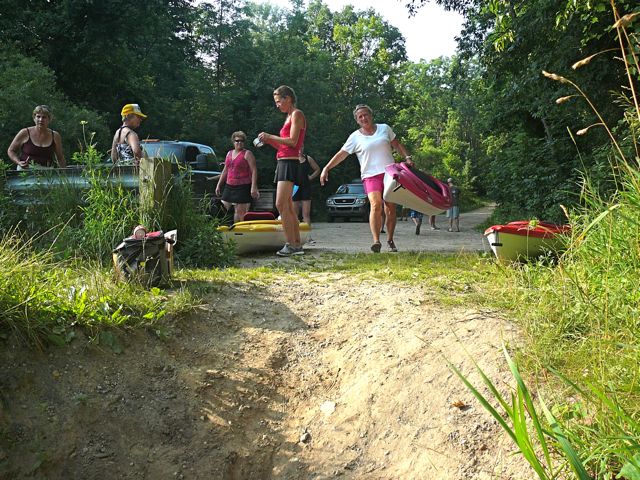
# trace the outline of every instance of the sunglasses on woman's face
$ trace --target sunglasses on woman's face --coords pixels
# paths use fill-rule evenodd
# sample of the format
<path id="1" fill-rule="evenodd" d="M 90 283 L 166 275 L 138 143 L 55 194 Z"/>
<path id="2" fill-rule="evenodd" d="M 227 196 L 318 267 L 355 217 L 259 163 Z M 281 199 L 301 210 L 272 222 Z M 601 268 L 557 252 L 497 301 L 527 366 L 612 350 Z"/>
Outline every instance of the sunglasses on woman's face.
<path id="1" fill-rule="evenodd" d="M 237 143 L 244 143 L 244 140 L 242 139 L 234 139 L 234 142 Z"/>

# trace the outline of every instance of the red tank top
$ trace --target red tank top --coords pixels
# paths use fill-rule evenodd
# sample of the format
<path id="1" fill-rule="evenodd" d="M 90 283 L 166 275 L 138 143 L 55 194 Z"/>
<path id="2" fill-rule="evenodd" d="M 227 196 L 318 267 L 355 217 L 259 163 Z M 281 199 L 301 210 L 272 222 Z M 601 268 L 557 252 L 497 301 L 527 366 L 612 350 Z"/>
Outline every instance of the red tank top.
<path id="1" fill-rule="evenodd" d="M 276 159 L 285 158 L 298 158 L 302 147 L 304 143 L 306 128 L 306 118 L 304 128 L 301 128 L 296 146 L 290 146 L 278 143 Z M 289 138 L 291 129 L 291 119 L 289 118 L 280 130 L 280 137 L 285 138 Z"/>
<path id="2" fill-rule="evenodd" d="M 46 147 L 36 146 L 31 139 L 30 134 L 30 127 L 27 128 L 28 140 L 21 146 L 21 160 L 25 160 L 30 159 L 32 162 L 42 166 L 49 167 L 53 166 L 53 161 L 55 154 L 55 139 L 54 132 L 49 129 L 52 135 L 52 141 L 50 145 Z"/>
<path id="3" fill-rule="evenodd" d="M 230 150 L 227 155 L 225 160 L 225 164 L 227 168 L 227 174 L 226 183 L 233 186 L 251 184 L 251 170 L 245 156 L 247 150 L 243 150 L 234 158 L 232 157 L 234 150 Z"/>

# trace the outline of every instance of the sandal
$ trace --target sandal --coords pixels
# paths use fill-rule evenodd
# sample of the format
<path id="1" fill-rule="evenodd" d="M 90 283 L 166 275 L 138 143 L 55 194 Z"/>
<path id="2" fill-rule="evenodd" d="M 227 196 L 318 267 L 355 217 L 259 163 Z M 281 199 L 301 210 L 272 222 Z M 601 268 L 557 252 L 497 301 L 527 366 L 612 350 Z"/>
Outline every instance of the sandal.
<path id="1" fill-rule="evenodd" d="M 390 241 L 387 241 L 388 246 L 390 251 L 392 252 L 396 252 L 398 251 L 396 246 L 393 240 L 388 240 Z"/>
<path id="2" fill-rule="evenodd" d="M 381 249 L 381 243 L 382 242 L 378 241 L 374 243 L 373 243 L 370 248 L 371 248 L 371 251 L 375 253 L 379 253 Z"/>

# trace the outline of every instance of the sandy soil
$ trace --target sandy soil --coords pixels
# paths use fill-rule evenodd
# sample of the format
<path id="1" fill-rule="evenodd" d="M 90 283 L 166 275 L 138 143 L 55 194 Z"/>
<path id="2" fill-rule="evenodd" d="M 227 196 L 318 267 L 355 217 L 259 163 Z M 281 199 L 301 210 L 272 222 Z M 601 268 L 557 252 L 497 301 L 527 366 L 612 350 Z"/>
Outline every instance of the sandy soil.
<path id="1" fill-rule="evenodd" d="M 0 350 L 0 478 L 95 479 L 333 479 L 488 479 L 533 478 L 495 423 L 447 367 L 447 360 L 471 373 L 467 350 L 505 390 L 509 382 L 498 347 L 518 332 L 495 312 L 444 308 L 430 301 L 429 288 L 386 283 L 373 284 L 342 273 L 319 273 L 302 276 L 285 276 L 268 284 L 253 282 L 222 287 L 203 304 L 198 313 L 164 332 L 122 332 L 123 354 L 99 348 L 81 337 L 66 348 L 52 348 L 44 352 L 29 351 L 10 342 Z M 459 235 L 446 232 L 427 232 L 426 239 Z M 315 249 L 324 249 L 320 236 Z"/>

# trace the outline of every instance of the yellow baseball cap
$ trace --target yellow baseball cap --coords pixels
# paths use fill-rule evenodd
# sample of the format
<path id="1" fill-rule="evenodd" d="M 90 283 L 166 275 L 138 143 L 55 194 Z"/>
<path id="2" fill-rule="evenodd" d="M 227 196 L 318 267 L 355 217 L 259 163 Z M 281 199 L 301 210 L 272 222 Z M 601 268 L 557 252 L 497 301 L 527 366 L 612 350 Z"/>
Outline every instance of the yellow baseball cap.
<path id="1" fill-rule="evenodd" d="M 143 114 L 138 104 L 125 104 L 121 111 L 121 116 L 125 116 L 130 114 L 134 114 L 138 116 L 143 118 L 147 118 L 147 116 Z"/>

